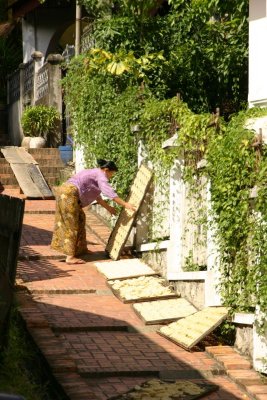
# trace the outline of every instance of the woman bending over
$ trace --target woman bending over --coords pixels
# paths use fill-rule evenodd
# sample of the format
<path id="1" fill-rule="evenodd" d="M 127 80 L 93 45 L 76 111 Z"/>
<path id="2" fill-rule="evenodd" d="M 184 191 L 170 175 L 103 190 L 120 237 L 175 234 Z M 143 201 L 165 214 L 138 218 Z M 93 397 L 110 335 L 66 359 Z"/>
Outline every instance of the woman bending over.
<path id="1" fill-rule="evenodd" d="M 66 263 L 71 264 L 81 264 L 86 262 L 79 258 L 79 256 L 90 252 L 87 248 L 85 224 L 86 217 L 83 208 L 95 201 L 109 211 L 113 215 L 117 214 L 115 208 L 109 205 L 100 195 L 101 193 L 117 203 L 119 205 L 134 211 L 136 210 L 135 206 L 126 202 L 118 196 L 109 183 L 109 181 L 118 169 L 113 161 L 102 160 L 98 160 L 99 168 L 86 169 L 73 176 L 58 189 L 56 199 L 55 226 L 51 246 L 54 249 L 66 255 Z"/>

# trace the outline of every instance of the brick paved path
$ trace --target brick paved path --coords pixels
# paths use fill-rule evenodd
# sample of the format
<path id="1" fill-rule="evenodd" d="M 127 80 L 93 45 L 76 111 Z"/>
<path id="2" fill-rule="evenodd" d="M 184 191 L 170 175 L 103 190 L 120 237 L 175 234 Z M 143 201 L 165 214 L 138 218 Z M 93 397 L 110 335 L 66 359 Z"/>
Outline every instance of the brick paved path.
<path id="1" fill-rule="evenodd" d="M 87 236 L 91 253 L 85 265 L 67 265 L 62 255 L 50 249 L 50 244 L 54 220 L 54 201 L 26 201 L 26 205 L 17 274 L 17 297 L 21 314 L 25 321 L 31 335 L 49 364 L 53 375 L 71 400 L 108 399 L 108 397 L 120 394 L 153 377 L 172 377 L 176 379 L 190 379 L 196 382 L 216 383 L 220 389 L 204 398 L 208 400 L 219 400 L 248 399 L 267 400 L 267 386 L 262 384 L 258 374 L 251 369 L 251 364 L 229 347 L 212 347 L 202 351 L 188 352 L 157 334 L 155 326 L 147 326 L 137 317 L 130 304 L 124 304 L 116 298 L 106 284 L 106 280 L 96 269 L 93 261 L 107 261 L 103 243 L 109 235 L 109 231 L 94 214 L 87 212 L 88 229 Z"/>

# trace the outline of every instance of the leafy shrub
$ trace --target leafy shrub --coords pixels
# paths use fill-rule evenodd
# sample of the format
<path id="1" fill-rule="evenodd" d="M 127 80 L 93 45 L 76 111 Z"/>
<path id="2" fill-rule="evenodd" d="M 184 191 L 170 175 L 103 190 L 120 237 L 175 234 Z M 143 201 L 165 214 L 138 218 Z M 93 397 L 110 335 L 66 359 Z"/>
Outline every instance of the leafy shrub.
<path id="1" fill-rule="evenodd" d="M 60 115 L 58 111 L 54 107 L 50 107 L 43 105 L 37 105 L 35 106 L 31 106 L 26 108 L 23 113 L 21 120 L 21 125 L 25 136 L 35 137 L 40 136 L 47 138 L 49 134 L 54 133 L 58 125 L 60 119 Z"/>

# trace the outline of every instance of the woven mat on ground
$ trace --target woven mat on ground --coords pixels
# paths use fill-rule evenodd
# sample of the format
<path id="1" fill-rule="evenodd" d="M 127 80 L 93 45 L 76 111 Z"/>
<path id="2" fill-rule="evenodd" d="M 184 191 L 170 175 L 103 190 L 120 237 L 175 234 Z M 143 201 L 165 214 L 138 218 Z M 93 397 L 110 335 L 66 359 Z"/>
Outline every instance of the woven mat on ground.
<path id="1" fill-rule="evenodd" d="M 157 379 L 152 379 L 139 386 L 137 386 L 133 389 L 124 394 L 117 396 L 108 398 L 111 400 L 177 400 L 193 400 L 198 399 L 218 389 L 217 385 L 213 385 L 204 383 L 195 383 L 191 381 L 185 380 L 170 381 L 165 381 Z"/>

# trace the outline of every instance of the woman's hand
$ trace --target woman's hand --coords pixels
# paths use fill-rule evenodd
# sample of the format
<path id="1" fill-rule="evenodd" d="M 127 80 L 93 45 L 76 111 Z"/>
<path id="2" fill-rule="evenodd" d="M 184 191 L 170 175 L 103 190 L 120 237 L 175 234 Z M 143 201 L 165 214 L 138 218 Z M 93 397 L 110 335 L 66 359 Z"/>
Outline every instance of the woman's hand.
<path id="1" fill-rule="evenodd" d="M 96 200 L 98 204 L 99 204 L 103 207 L 108 211 L 109 211 L 111 215 L 116 215 L 117 213 L 116 209 L 108 204 L 108 203 L 99 196 Z"/>
<path id="2" fill-rule="evenodd" d="M 125 203 L 124 207 L 133 211 L 136 211 L 137 209 L 135 206 L 130 203 L 125 202 Z"/>
<path id="3" fill-rule="evenodd" d="M 115 207 L 109 206 L 108 208 L 108 212 L 109 211 L 111 215 L 116 215 L 117 213 L 117 209 L 116 211 Z"/>
<path id="4" fill-rule="evenodd" d="M 127 209 L 129 209 L 133 211 L 136 211 L 137 210 L 136 206 L 133 205 L 133 204 L 126 202 L 122 199 L 118 197 L 114 198 L 113 201 L 114 201 L 119 205 Z"/>

